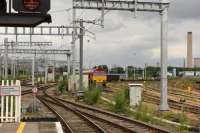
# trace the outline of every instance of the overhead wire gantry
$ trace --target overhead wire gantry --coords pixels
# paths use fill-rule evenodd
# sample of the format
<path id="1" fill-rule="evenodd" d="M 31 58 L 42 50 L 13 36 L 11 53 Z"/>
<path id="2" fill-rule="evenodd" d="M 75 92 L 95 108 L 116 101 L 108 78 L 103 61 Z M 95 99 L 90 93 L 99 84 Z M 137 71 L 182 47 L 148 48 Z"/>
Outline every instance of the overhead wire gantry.
<path id="1" fill-rule="evenodd" d="M 80 9 L 97 10 L 101 11 L 102 15 L 101 22 L 103 26 L 103 22 L 105 14 L 104 10 L 110 10 L 117 11 L 115 10 L 121 11 L 125 11 L 134 12 L 136 17 L 136 12 L 146 12 L 159 13 L 161 17 L 161 91 L 160 106 L 160 110 L 165 111 L 165 110 L 169 110 L 167 94 L 168 93 L 167 86 L 167 38 L 168 18 L 168 10 L 169 4 L 170 4 L 168 0 L 149 1 L 145 1 L 133 0 L 132 1 L 128 0 L 73 0 L 73 8 L 76 9 Z"/>

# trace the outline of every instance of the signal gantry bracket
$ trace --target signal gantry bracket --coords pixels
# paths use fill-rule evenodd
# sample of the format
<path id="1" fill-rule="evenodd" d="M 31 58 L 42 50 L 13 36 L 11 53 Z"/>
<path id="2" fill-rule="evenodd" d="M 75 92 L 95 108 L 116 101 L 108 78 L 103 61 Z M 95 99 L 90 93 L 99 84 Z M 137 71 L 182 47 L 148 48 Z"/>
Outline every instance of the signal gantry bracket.
<path id="1" fill-rule="evenodd" d="M 0 26 L 4 26 L 17 27 L 34 27 L 40 24 L 45 22 L 50 23 L 52 22 L 51 16 L 48 14 L 31 13 L 8 13 L 4 14 L 1 14 L 0 17 Z"/>
<path id="2" fill-rule="evenodd" d="M 57 50 L 53 49 L 55 50 L 49 50 L 51 49 L 47 50 L 32 49 L 6 49 L 8 50 L 4 49 L 0 49 L 0 52 L 3 53 L 13 54 L 13 52 L 16 54 L 41 54 L 56 55 L 71 55 L 71 51 L 69 50 Z"/>
<path id="3" fill-rule="evenodd" d="M 0 35 L 42 35 L 59 36 L 72 36 L 72 34 L 76 35 L 80 35 L 80 27 L 64 26 L 38 26 L 33 28 L 27 27 L 0 27 Z M 73 31 L 75 28 L 75 33 L 73 33 Z"/>
<path id="4" fill-rule="evenodd" d="M 90 9 L 107 10 L 114 10 L 129 11 L 133 12 L 137 11 L 152 12 L 160 12 L 162 11 L 169 6 L 169 2 L 164 3 L 162 2 L 146 2 L 134 0 L 135 1 L 115 1 L 97 0 L 73 0 L 73 8 L 78 9 Z"/>

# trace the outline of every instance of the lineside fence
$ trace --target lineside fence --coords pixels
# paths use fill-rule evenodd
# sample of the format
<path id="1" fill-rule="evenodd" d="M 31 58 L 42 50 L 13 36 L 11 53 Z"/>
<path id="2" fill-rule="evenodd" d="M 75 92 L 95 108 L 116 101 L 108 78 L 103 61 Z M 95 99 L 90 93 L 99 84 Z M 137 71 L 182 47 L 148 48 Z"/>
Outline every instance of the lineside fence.
<path id="1" fill-rule="evenodd" d="M 1 110 L 0 119 L 1 123 L 18 122 L 20 122 L 21 116 L 21 84 L 19 80 L 17 80 L 14 82 L 13 80 L 9 81 L 9 80 L 6 81 L 2 80 L 2 83 L 0 87 L 0 100 L 1 106 L 0 104 Z"/>

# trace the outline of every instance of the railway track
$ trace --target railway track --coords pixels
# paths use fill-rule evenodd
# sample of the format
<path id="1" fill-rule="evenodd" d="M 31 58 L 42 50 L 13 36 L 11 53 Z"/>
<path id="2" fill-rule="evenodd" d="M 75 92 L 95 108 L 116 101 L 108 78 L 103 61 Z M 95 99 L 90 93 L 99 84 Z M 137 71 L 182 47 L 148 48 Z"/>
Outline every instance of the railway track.
<path id="1" fill-rule="evenodd" d="M 63 128 L 66 133 L 81 133 L 85 132 L 90 133 L 170 133 L 170 131 L 165 129 L 138 121 L 130 119 L 126 117 L 122 116 L 106 111 L 89 106 L 62 99 L 56 98 L 47 94 L 46 91 L 49 88 L 54 86 L 52 85 L 50 86 L 42 86 L 38 87 L 39 92 L 37 96 L 37 97 L 49 110 L 55 114 L 58 119 L 62 124 Z M 27 90 L 22 92 L 24 95 L 27 94 L 32 93 L 31 90 Z"/>
<path id="2" fill-rule="evenodd" d="M 200 94 L 196 93 L 188 93 L 188 92 L 177 88 L 173 88 L 169 87 L 168 91 L 169 95 L 182 97 L 188 100 L 195 101 L 196 102 L 200 102 Z M 149 86 L 144 87 L 148 90 L 159 92 L 161 90 L 157 87 Z"/>
<path id="3" fill-rule="evenodd" d="M 32 80 L 21 80 L 21 85 L 24 86 L 32 86 L 31 81 Z"/>
<path id="4" fill-rule="evenodd" d="M 43 97 L 45 96 L 38 96 L 38 99 L 54 113 L 59 119 L 62 123 L 64 127 L 65 132 L 70 133 L 81 133 L 85 132 L 90 133 L 105 133 L 104 129 L 101 128 L 101 127 L 94 123 L 85 116 L 80 113 L 74 109 L 70 108 L 66 106 L 62 106 L 60 103 L 53 101 L 48 100 Z"/>
<path id="5" fill-rule="evenodd" d="M 196 114 L 200 114 L 200 106 L 197 106 L 184 103 L 186 104 L 184 104 L 177 101 L 176 101 L 169 99 L 168 100 L 168 101 L 170 108 L 177 109 L 177 110 L 181 110 L 183 106 L 184 110 L 184 111 Z M 146 93 L 146 94 L 144 93 L 143 97 L 143 101 L 150 103 L 156 104 L 159 105 L 160 103 L 160 97 L 159 97 L 152 95 Z"/>
<path id="6" fill-rule="evenodd" d="M 193 94 L 191 95 L 183 90 L 177 90 L 173 88 L 170 88 L 168 92 L 169 96 L 168 101 L 170 108 L 178 110 L 181 110 L 183 106 L 184 107 L 184 111 L 191 113 L 198 114 L 199 116 L 200 112 L 200 95 L 199 98 L 197 94 Z M 160 103 L 160 91 L 158 87 L 156 86 L 145 86 L 145 88 L 143 94 L 143 101 L 154 104 L 159 105 Z M 187 102 L 184 103 L 184 106 L 179 100 L 183 98 L 186 99 Z M 173 97 L 175 98 L 172 98 Z"/>
<path id="7" fill-rule="evenodd" d="M 187 102 L 185 103 L 181 103 L 181 102 L 174 99 L 169 98 L 168 100 L 169 104 L 170 107 L 174 109 L 181 110 L 183 106 L 184 107 L 184 111 L 196 114 L 200 114 L 200 104 L 199 106 L 200 100 L 200 95 L 196 94 L 190 94 L 186 92 L 183 90 L 178 89 L 170 88 L 168 92 L 170 94 L 168 95 L 177 98 L 175 99 L 179 98 L 182 99 L 186 99 Z M 144 101 L 147 102 L 159 105 L 160 103 L 160 97 L 156 94 L 153 93 L 159 93 L 159 89 L 155 87 L 149 86 L 145 86 L 144 95 Z"/>
<path id="8" fill-rule="evenodd" d="M 100 127 L 107 133 L 168 133 L 171 131 L 165 130 L 165 129 L 138 121 L 130 119 L 126 117 L 120 116 L 116 114 L 106 111 L 98 109 L 93 107 L 80 104 L 70 101 L 57 98 L 50 96 L 47 94 L 44 95 L 42 100 L 48 103 L 55 104 L 64 108 L 73 110 L 80 113 L 81 114 L 94 123 Z"/>
<path id="9" fill-rule="evenodd" d="M 56 85 L 54 83 L 50 85 L 41 85 L 37 87 L 38 89 L 38 91 L 44 91 L 50 87 L 52 87 Z M 21 95 L 31 94 L 32 93 L 32 89 L 28 89 L 30 90 L 23 90 L 21 93 Z M 29 86 L 29 85 L 28 84 L 28 86 Z M 31 87 L 32 87 L 32 86 L 31 85 Z"/>
<path id="10" fill-rule="evenodd" d="M 187 90 L 179 89 L 181 88 L 170 87 L 169 85 L 168 90 L 168 94 L 173 96 L 177 96 L 181 98 L 186 98 L 184 99 L 189 100 L 200 103 L 200 93 L 191 91 L 190 94 Z M 151 84 L 153 85 L 149 85 L 145 86 L 145 89 L 153 91 L 160 92 L 160 88 L 159 84 Z M 155 82 L 157 81 L 155 80 L 154 80 Z M 131 79 L 130 81 L 132 81 Z"/>

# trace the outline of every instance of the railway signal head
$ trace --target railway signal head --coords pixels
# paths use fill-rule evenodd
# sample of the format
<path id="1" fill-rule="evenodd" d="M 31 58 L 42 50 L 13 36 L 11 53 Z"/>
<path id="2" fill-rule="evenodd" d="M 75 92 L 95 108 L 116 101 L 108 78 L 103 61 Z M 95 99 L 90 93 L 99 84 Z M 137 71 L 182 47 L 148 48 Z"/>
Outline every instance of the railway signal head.
<path id="1" fill-rule="evenodd" d="M 35 11 L 38 7 L 39 9 L 40 4 L 40 0 L 23 0 L 23 4 L 25 9 L 29 11 Z"/>
<path id="2" fill-rule="evenodd" d="M 0 14 L 5 14 L 7 9 L 7 5 L 6 0 L 0 0 Z"/>
<path id="3" fill-rule="evenodd" d="M 46 14 L 50 9 L 50 0 L 14 0 L 13 3 L 13 9 L 19 12 L 24 12 L 39 13 Z"/>
<path id="4" fill-rule="evenodd" d="M 11 12 L 7 13 L 6 11 L 7 9 L 7 5 L 6 0 L 0 0 L 0 27 L 2 26 L 21 27 L 34 27 L 40 24 L 45 22 L 50 23 L 52 22 L 51 17 L 51 15 L 47 13 L 50 9 L 50 0 L 12 0 L 12 4 L 13 8 L 16 12 Z M 10 12 L 10 9 L 9 10 Z"/>

